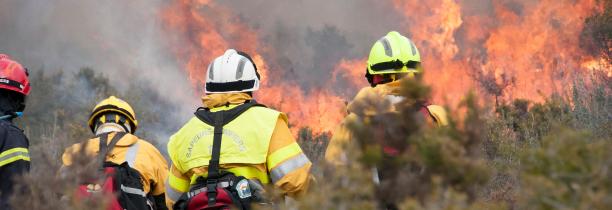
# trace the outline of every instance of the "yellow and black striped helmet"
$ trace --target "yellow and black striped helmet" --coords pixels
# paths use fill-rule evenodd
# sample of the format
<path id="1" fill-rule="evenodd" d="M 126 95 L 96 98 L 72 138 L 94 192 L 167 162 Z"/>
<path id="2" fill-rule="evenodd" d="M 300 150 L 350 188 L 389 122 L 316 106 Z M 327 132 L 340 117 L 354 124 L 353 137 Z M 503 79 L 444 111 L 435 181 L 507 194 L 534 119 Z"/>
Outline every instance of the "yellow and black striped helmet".
<path id="1" fill-rule="evenodd" d="M 114 96 L 110 96 L 110 97 L 103 100 L 94 107 L 88 121 L 88 124 L 93 133 L 98 123 L 106 123 L 111 122 L 116 123 L 123 126 L 126 122 L 129 123 L 131 129 L 125 129 L 131 133 L 134 133 L 138 126 L 138 123 L 136 119 L 135 113 L 131 106 L 126 102 Z"/>
<path id="2" fill-rule="evenodd" d="M 413 41 L 395 31 L 392 31 L 374 43 L 371 49 L 367 62 L 366 77 L 369 83 L 374 84 L 373 75 L 398 74 L 406 74 L 410 78 L 414 78 L 417 74 L 421 74 L 423 70 L 421 66 L 421 61 L 420 54 Z"/>

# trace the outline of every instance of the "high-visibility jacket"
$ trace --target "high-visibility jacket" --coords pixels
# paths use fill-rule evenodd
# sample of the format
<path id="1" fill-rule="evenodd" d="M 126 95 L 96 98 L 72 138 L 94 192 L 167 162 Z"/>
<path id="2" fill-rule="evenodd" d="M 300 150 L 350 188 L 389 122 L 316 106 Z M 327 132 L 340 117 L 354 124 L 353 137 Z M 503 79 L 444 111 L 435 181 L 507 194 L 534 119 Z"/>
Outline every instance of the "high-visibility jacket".
<path id="1" fill-rule="evenodd" d="M 150 143 L 131 134 L 126 134 L 116 144 L 116 146 L 109 152 L 105 160 L 116 164 L 120 164 L 127 162 L 130 167 L 135 169 L 141 174 L 143 183 L 143 189 L 148 195 L 157 196 L 163 195 L 165 190 L 164 183 L 168 173 L 168 164 L 166 160 L 156 148 Z M 93 138 L 84 143 L 75 144 L 67 148 L 62 156 L 63 166 L 67 167 L 73 164 L 74 155 L 83 154 L 79 152 L 84 145 L 85 154 L 93 156 L 97 156 L 99 151 L 99 144 L 100 138 Z M 111 132 L 107 139 L 107 145 L 117 133 Z"/>
<path id="2" fill-rule="evenodd" d="M 15 185 L 13 178 L 29 171 L 30 167 L 29 142 L 22 130 L 18 128 L 9 121 L 7 120 L 0 120 L 0 209 L 10 209 L 9 202 L 9 197 L 13 194 Z"/>
<path id="3" fill-rule="evenodd" d="M 389 109 L 382 111 L 392 112 L 396 111 L 394 104 L 403 100 L 403 96 L 399 96 L 399 92 L 401 80 L 379 85 L 375 87 L 367 87 L 360 90 L 351 103 L 347 107 L 348 114 L 343 121 L 335 131 L 331 138 L 325 154 L 325 158 L 327 162 L 336 165 L 341 165 L 347 160 L 343 151 L 343 145 L 348 144 L 351 140 L 351 133 L 346 126 L 350 121 L 359 120 L 357 115 L 353 113 L 353 109 L 355 109 L 355 104 L 368 97 L 381 97 L 391 102 L 391 106 L 387 107 Z M 423 104 L 423 111 L 428 117 L 425 118 L 430 125 L 444 126 L 448 124 L 447 113 L 443 107 L 436 105 Z M 363 110 L 365 115 L 374 114 L 382 110 Z"/>
<path id="4" fill-rule="evenodd" d="M 220 155 L 220 170 L 224 170 L 249 179 L 255 179 L 264 184 L 271 183 L 290 196 L 300 194 L 306 190 L 312 177 L 309 172 L 312 164 L 302 151 L 289 130 L 286 116 L 282 113 L 275 110 L 263 107 L 252 107 L 224 126 Z M 183 193 L 187 192 L 198 177 L 207 175 L 207 168 L 210 159 L 213 140 L 213 127 L 193 117 L 176 133 L 171 137 L 168 143 L 168 151 L 172 162 L 171 171 L 167 180 L 166 191 L 166 199 L 168 208 L 172 208 L 173 204 Z M 211 94 L 203 97 L 204 106 L 211 108 L 212 112 L 231 109 L 252 98 L 247 94 L 241 93 L 230 93 L 226 94 Z"/>

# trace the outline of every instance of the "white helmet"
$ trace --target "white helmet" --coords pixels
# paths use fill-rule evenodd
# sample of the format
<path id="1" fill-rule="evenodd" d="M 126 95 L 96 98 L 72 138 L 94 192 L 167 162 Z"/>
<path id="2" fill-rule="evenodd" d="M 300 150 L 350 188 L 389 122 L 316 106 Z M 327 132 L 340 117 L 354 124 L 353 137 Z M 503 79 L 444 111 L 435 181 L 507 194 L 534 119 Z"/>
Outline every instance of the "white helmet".
<path id="1" fill-rule="evenodd" d="M 245 53 L 232 49 L 228 49 L 222 56 L 218 57 L 208 66 L 205 90 L 206 93 L 221 93 L 244 92 L 251 92 L 259 89 L 260 78 L 255 65 L 250 56 Z"/>

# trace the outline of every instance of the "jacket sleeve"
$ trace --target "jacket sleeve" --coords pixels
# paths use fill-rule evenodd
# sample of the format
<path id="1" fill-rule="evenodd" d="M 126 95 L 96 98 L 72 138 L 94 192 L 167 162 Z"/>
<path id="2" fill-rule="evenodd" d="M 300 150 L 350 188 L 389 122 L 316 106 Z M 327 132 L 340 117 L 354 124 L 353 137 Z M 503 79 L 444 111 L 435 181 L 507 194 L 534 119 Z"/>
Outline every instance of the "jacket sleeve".
<path id="1" fill-rule="evenodd" d="M 166 205 L 169 209 L 173 209 L 174 204 L 181 196 L 183 194 L 189 191 L 190 183 L 190 179 L 179 171 L 173 163 L 172 165 L 165 184 L 165 195 Z"/>
<path id="2" fill-rule="evenodd" d="M 144 177 L 150 180 L 150 190 L 149 195 L 151 196 L 150 200 L 154 202 L 156 209 L 163 210 L 167 209 L 165 198 L 165 183 L 168 176 L 168 164 L 166 160 L 155 146 L 147 142 L 148 147 L 147 158 L 147 162 L 152 165 L 150 173 L 144 173 L 149 175 L 149 177 Z"/>
<path id="3" fill-rule="evenodd" d="M 313 178 L 310 172 L 312 164 L 303 152 L 301 148 L 295 140 L 289 129 L 285 118 L 281 116 L 277 120 L 275 128 L 271 137 L 268 153 L 267 164 L 269 174 L 274 186 L 280 189 L 287 195 L 294 197 L 303 193 L 306 191 L 310 182 Z"/>
<path id="4" fill-rule="evenodd" d="M 28 140 L 20 130 L 16 129 L 3 129 L 0 132 L 0 151 L 0 209 L 9 209 L 9 199 L 15 190 L 15 182 L 12 180 L 17 176 L 22 175 L 30 171 L 30 157 L 28 148 L 29 144 Z"/>
<path id="5" fill-rule="evenodd" d="M 165 190 L 165 180 L 167 179 L 168 175 L 168 165 L 167 161 L 161 154 L 153 145 L 152 147 L 151 158 L 151 162 L 156 164 L 153 180 L 154 178 L 155 182 L 151 189 L 151 194 L 155 196 L 159 195 L 164 194 Z"/>
<path id="6" fill-rule="evenodd" d="M 325 153 L 325 159 L 327 163 L 338 166 L 339 165 L 343 165 L 347 160 L 346 154 L 344 151 L 344 145 L 350 143 L 351 139 L 351 134 L 349 130 L 346 125 L 349 121 L 356 119 L 356 115 L 350 113 L 343 121 L 335 130 L 331 138 Z"/>
<path id="7" fill-rule="evenodd" d="M 151 194 L 157 210 L 162 210 L 168 209 L 167 204 L 165 200 L 166 195 L 165 194 L 165 186 L 166 180 L 168 176 L 168 165 L 166 159 L 161 155 L 157 149 L 155 149 L 152 159 L 156 160 L 155 163 L 159 165 L 156 167 L 155 176 L 155 182 L 153 186 L 151 186 Z"/>

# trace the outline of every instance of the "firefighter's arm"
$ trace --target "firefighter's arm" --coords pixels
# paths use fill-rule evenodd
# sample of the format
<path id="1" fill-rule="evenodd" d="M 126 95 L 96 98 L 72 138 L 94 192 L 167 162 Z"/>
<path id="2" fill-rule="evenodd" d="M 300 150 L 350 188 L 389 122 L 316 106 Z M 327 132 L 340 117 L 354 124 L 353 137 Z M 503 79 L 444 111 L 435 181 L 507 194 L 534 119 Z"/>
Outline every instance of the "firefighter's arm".
<path id="1" fill-rule="evenodd" d="M 173 163 L 172 165 L 166 181 L 165 187 L 165 191 L 166 206 L 171 210 L 175 202 L 180 198 L 182 194 L 188 192 L 190 184 L 190 179 L 179 171 L 177 167 Z"/>
<path id="2" fill-rule="evenodd" d="M 300 147 L 289 130 L 285 116 L 281 115 L 278 119 L 270 141 L 268 153 L 267 164 L 270 177 L 275 187 L 279 188 L 287 195 L 292 196 L 296 196 L 303 193 L 307 190 L 309 183 L 313 179 L 310 173 L 310 169 L 312 165 L 310 161 L 302 151 Z"/>
<path id="3" fill-rule="evenodd" d="M 154 170 L 155 170 L 153 174 L 155 176 L 150 178 L 155 181 L 155 182 L 151 190 L 151 194 L 155 196 L 155 195 L 159 195 L 164 194 L 165 190 L 165 181 L 168 177 L 168 164 L 166 160 L 161 154 L 155 147 L 151 145 L 150 160 L 149 160 L 151 164 L 155 164 Z"/>
<path id="4" fill-rule="evenodd" d="M 356 115 L 350 113 L 336 129 L 333 134 L 330 140 L 327 148 L 325 154 L 325 159 L 327 163 L 334 165 L 343 165 L 346 161 L 346 154 L 344 150 L 344 145 L 350 142 L 351 138 L 351 134 L 349 129 L 347 127 L 347 123 L 352 119 L 356 118 Z"/>
<path id="5" fill-rule="evenodd" d="M 325 158 L 326 162 L 335 165 L 341 165 L 342 161 L 343 152 L 342 145 L 346 142 L 346 138 L 349 134 L 349 132 L 344 125 L 345 124 L 341 124 L 335 131 L 329 141 L 329 143 L 325 153 Z"/>
<path id="6" fill-rule="evenodd" d="M 165 207 L 167 205 L 165 197 L 166 197 L 165 193 L 166 189 L 165 184 L 168 177 L 168 165 L 166 160 L 156 148 L 151 144 L 150 160 L 151 164 L 155 164 L 153 175 L 155 177 L 150 177 L 155 181 L 151 187 L 150 193 L 152 196 L 154 204 L 155 202 L 156 209 L 160 210 L 169 209 Z"/>
<path id="7" fill-rule="evenodd" d="M 25 173 L 29 171 L 30 165 L 29 160 L 24 160 L 27 158 L 21 158 L 23 159 L 16 160 L 1 166 L 0 169 L 0 209 L 10 209 L 9 202 L 10 198 L 14 192 L 18 192 L 23 189 L 15 188 L 19 185 L 16 185 L 14 179 Z"/>
<path id="8" fill-rule="evenodd" d="M 0 193 L 0 209 L 8 209 L 8 200 L 14 190 L 15 183 L 12 179 L 28 172 L 30 168 L 30 159 L 28 147 L 29 143 L 26 137 L 21 133 L 14 134 L 9 131 L 4 131 L 10 133 L 3 135 L 8 138 L 2 139 L 0 151 Z"/>

